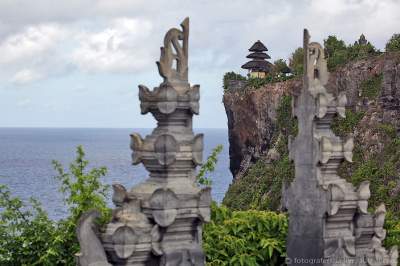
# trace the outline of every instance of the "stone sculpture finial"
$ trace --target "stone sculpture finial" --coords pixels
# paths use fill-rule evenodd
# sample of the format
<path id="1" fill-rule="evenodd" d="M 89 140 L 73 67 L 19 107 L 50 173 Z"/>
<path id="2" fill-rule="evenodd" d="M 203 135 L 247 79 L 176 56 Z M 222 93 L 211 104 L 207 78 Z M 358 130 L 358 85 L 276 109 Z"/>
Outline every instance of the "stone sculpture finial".
<path id="1" fill-rule="evenodd" d="M 113 220 L 106 226 L 106 230 L 101 236 L 102 244 L 106 252 L 108 260 L 113 265 L 140 266 L 138 265 L 201 266 L 205 264 L 205 257 L 201 246 L 202 232 L 202 224 L 210 219 L 211 192 L 209 187 L 202 188 L 197 186 L 195 178 L 195 167 L 202 163 L 203 140 L 203 134 L 194 135 L 192 127 L 192 116 L 199 113 L 200 85 L 195 85 L 191 87 L 188 81 L 188 44 L 189 20 L 187 17 L 182 24 L 183 31 L 174 28 L 169 30 L 165 37 L 158 66 L 159 71 L 164 80 L 159 86 L 151 90 L 141 84 L 139 88 L 139 96 L 142 114 L 151 113 L 157 121 L 157 126 L 150 135 L 143 138 L 137 133 L 131 134 L 132 163 L 137 164 L 142 163 L 149 172 L 149 178 L 143 182 L 128 190 L 120 184 L 113 184 L 114 194 L 112 199 L 117 208 L 113 212 Z M 85 246 L 85 240 L 81 240 L 81 245 Z"/>
<path id="2" fill-rule="evenodd" d="M 188 82 L 188 47 L 189 25 L 189 19 L 188 17 L 181 23 L 182 31 L 178 29 L 174 28 L 170 29 L 165 36 L 164 41 L 164 45 L 161 49 L 160 61 L 157 62 L 158 69 L 160 74 L 164 79 L 164 82 L 177 83 Z"/>
<path id="3" fill-rule="evenodd" d="M 149 179 L 133 188 L 128 194 L 136 196 L 141 202 L 142 210 L 154 224 L 151 233 L 151 249 L 160 265 L 204 265 L 205 261 L 201 245 L 201 225 L 209 220 L 211 199 L 210 188 L 199 188 L 195 183 L 194 169 L 202 162 L 203 140 L 203 134 L 194 135 L 192 127 L 192 116 L 199 113 L 200 85 L 191 86 L 188 82 L 188 45 L 189 21 L 187 17 L 182 23 L 182 31 L 174 28 L 168 31 L 165 37 L 160 60 L 157 64 L 160 74 L 165 80 L 152 91 L 143 85 L 139 85 L 139 95 L 142 114 L 151 113 L 157 121 L 157 127 L 150 135 L 144 138 L 135 133 L 131 135 L 132 160 L 134 164 L 142 163 L 149 172 Z M 176 61 L 176 69 L 172 62 Z"/>
<path id="4" fill-rule="evenodd" d="M 386 235 L 383 226 L 385 211 L 384 205 L 379 206 L 375 214 L 368 213 L 368 200 L 370 196 L 369 181 L 363 181 L 358 189 L 338 175 L 338 166 L 345 160 L 352 162 L 353 138 L 344 139 L 334 134 L 331 128 L 332 121 L 336 115 L 345 116 L 345 105 L 347 101 L 345 94 L 334 95 L 328 92 L 325 87 L 328 81 L 329 74 L 323 48 L 319 43 L 311 42 L 309 32 L 304 29 L 304 66 L 303 87 L 300 94 L 294 98 L 293 111 L 298 120 L 298 135 L 289 141 L 290 158 L 294 160 L 295 166 L 295 179 L 283 195 L 284 203 L 289 213 L 289 232 L 287 242 L 287 249 L 288 261 L 296 265 L 359 265 L 393 266 L 397 264 L 398 253 L 395 247 L 388 251 L 382 247 L 382 241 Z"/>

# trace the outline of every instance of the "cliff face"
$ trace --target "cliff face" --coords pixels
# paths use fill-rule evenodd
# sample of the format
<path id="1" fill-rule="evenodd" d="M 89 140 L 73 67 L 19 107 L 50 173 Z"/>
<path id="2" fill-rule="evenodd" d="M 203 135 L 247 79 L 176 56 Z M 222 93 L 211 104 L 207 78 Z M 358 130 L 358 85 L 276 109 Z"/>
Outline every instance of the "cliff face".
<path id="1" fill-rule="evenodd" d="M 223 97 L 223 101 L 225 108 L 228 120 L 230 165 L 230 169 L 234 178 L 240 178 L 251 164 L 267 153 L 271 146 L 271 141 L 276 129 L 276 111 L 282 96 L 289 94 L 301 87 L 301 80 L 290 80 L 285 82 L 270 84 L 256 90 L 240 91 L 241 88 L 236 88 L 231 92 L 226 92 Z"/>
<path id="2" fill-rule="evenodd" d="M 399 136 L 400 128 L 400 53 L 386 54 L 356 61 L 347 64 L 332 72 L 327 86 L 329 91 L 335 93 L 344 91 L 348 99 L 348 109 L 355 113 L 362 111 L 363 115 L 357 126 L 353 128 L 355 137 L 359 142 L 362 148 L 377 152 L 383 149 L 386 138 L 376 130 L 378 124 L 391 125 Z M 228 119 L 229 137 L 230 169 L 235 179 L 240 179 L 246 172 L 253 162 L 266 155 L 273 144 L 271 142 L 277 127 L 276 122 L 276 111 L 282 96 L 286 94 L 290 94 L 301 88 L 302 82 L 299 78 L 287 81 L 266 85 L 258 89 L 242 91 L 234 82 L 229 86 L 223 97 L 223 101 Z M 363 156 L 368 157 L 368 153 Z"/>

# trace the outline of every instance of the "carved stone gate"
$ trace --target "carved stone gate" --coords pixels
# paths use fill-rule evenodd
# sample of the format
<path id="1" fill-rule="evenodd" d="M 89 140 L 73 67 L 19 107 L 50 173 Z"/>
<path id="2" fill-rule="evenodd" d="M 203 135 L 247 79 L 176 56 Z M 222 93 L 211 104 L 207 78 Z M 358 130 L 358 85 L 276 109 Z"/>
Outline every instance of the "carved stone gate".
<path id="1" fill-rule="evenodd" d="M 106 225 L 106 231 L 101 235 L 101 239 L 96 239 L 91 229 L 95 211 L 82 217 L 78 231 L 81 247 L 79 262 L 81 266 L 120 265 L 204 265 L 205 259 L 202 249 L 202 224 L 210 219 L 211 192 L 209 187 L 201 188 L 196 185 L 195 168 L 202 162 L 203 142 L 203 134 L 194 135 L 192 127 L 192 116 L 199 113 L 199 85 L 190 86 L 188 82 L 188 51 L 189 21 L 187 17 L 181 24 L 182 30 L 173 28 L 166 33 L 160 59 L 157 63 L 159 72 L 164 80 L 159 86 L 151 90 L 142 85 L 138 86 L 142 114 L 151 113 L 157 121 L 157 126 L 152 133 L 144 138 L 135 133 L 131 135 L 131 144 L 133 165 L 142 163 L 149 172 L 149 179 L 127 191 L 122 185 L 117 184 L 113 185 L 114 191 L 113 201 L 117 208 L 113 211 L 113 221 Z"/>

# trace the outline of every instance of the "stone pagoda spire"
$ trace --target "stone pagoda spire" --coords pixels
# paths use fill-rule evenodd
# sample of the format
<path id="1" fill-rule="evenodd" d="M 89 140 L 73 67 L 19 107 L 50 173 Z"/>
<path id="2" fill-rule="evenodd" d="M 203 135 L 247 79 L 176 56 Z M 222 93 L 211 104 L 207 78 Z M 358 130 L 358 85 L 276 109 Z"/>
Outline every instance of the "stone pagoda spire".
<path id="1" fill-rule="evenodd" d="M 243 69 L 246 69 L 250 71 L 250 76 L 253 77 L 262 78 L 266 76 L 267 74 L 271 72 L 272 68 L 272 64 L 266 60 L 272 58 L 265 52 L 268 51 L 267 47 L 259 40 L 258 40 L 249 48 L 250 54 L 246 57 L 251 59 L 253 60 L 249 61 L 243 65 L 242 66 Z"/>
<path id="2" fill-rule="evenodd" d="M 309 43 L 309 32 L 304 29 L 304 68 L 303 87 L 299 95 L 294 96 L 293 113 L 297 117 L 299 130 L 295 139 L 289 142 L 290 157 L 295 161 L 295 178 L 288 189 L 283 193 L 283 200 L 289 214 L 289 232 L 287 242 L 287 262 L 296 265 L 396 265 L 398 256 L 397 247 L 393 247 L 389 252 L 382 247 L 382 242 L 385 237 L 385 231 L 383 227 L 385 212 L 384 205 L 379 206 L 374 214 L 367 213 L 368 201 L 370 195 L 369 184 L 366 180 L 357 188 L 338 175 L 337 171 L 341 162 L 345 160 L 352 162 L 353 138 L 344 140 L 340 137 L 336 136 L 331 129 L 332 120 L 337 115 L 344 117 L 347 99 L 344 93 L 336 95 L 327 92 L 325 86 L 328 80 L 328 74 L 323 46 L 315 42 Z"/>
<path id="3" fill-rule="evenodd" d="M 211 196 L 209 187 L 201 188 L 196 185 L 195 168 L 202 162 L 203 142 L 203 134 L 194 135 L 192 127 L 192 116 L 199 113 L 199 85 L 190 86 L 188 82 L 188 50 L 189 20 L 187 17 L 181 24 L 182 30 L 172 28 L 166 33 L 160 59 L 157 63 L 159 72 L 164 80 L 159 86 L 151 90 L 142 85 L 138 86 L 142 114 L 151 113 L 157 121 L 157 126 L 152 133 L 144 138 L 135 133 L 131 135 L 131 144 L 133 165 L 142 163 L 149 172 L 149 178 L 129 190 L 118 184 L 113 185 L 114 191 L 113 201 L 116 206 L 111 223 L 107 224 L 105 232 L 101 236 L 101 245 L 97 242 L 92 230 L 93 226 L 92 220 L 96 213 L 90 213 L 82 217 L 78 233 L 79 241 L 82 247 L 79 259 L 81 266 L 95 266 L 118 265 L 130 266 L 137 265 L 167 265 L 174 266 L 205 265 L 205 258 L 202 248 L 202 224 L 210 220 L 210 210 Z M 104 246 L 104 251 L 97 247 Z"/>

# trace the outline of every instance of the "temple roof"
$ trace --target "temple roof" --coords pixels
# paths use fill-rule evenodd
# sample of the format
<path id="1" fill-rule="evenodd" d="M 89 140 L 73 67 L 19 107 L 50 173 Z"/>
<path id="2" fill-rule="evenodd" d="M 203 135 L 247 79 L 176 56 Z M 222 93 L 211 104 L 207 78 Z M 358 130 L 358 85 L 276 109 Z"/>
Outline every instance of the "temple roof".
<path id="1" fill-rule="evenodd" d="M 286 66 L 282 71 L 282 73 L 290 73 L 293 71 L 288 67 Z"/>
<path id="2" fill-rule="evenodd" d="M 243 65 L 242 66 L 243 69 L 247 69 L 251 71 L 267 72 L 271 72 L 272 70 L 273 64 L 272 64 L 265 59 L 270 59 L 270 56 L 264 51 L 268 51 L 268 50 L 262 42 L 258 40 L 253 44 L 249 50 L 251 53 L 246 57 L 251 59 L 253 60 L 249 61 Z"/>
<path id="3" fill-rule="evenodd" d="M 250 61 L 243 65 L 242 66 L 243 69 L 250 69 L 254 71 L 258 71 L 269 72 L 272 70 L 272 66 L 273 66 L 270 62 L 263 60 L 254 59 Z"/>
<path id="4" fill-rule="evenodd" d="M 267 54 L 262 52 L 252 52 L 254 53 L 250 53 L 247 57 L 247 58 L 258 59 L 268 59 L 272 58 Z"/>
<path id="5" fill-rule="evenodd" d="M 254 52 L 259 52 L 268 51 L 267 47 L 259 40 L 257 41 L 250 47 L 249 51 Z"/>

